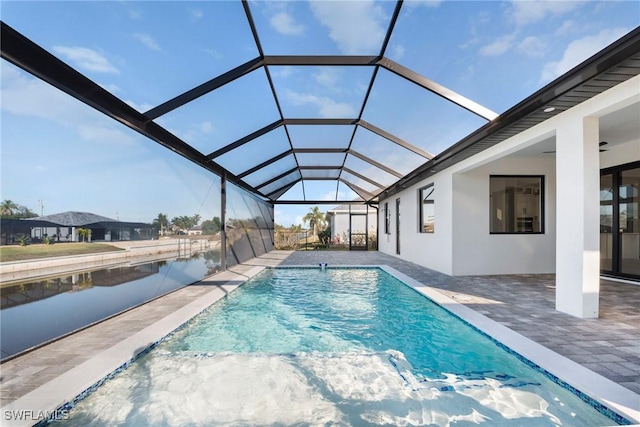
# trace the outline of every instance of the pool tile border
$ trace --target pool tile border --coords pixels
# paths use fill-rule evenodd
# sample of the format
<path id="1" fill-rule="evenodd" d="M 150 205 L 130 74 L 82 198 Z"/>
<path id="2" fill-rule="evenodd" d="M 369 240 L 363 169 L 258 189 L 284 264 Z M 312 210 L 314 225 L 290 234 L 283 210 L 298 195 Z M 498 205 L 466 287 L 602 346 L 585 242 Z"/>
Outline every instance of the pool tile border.
<path id="1" fill-rule="evenodd" d="M 455 300 L 391 267 L 384 264 L 370 267 L 377 267 L 399 280 L 474 328 L 505 350 L 515 355 L 529 365 L 545 374 L 552 380 L 572 392 L 599 411 L 620 424 L 629 424 L 640 423 L 640 396 L 632 391 L 529 339 Z"/>

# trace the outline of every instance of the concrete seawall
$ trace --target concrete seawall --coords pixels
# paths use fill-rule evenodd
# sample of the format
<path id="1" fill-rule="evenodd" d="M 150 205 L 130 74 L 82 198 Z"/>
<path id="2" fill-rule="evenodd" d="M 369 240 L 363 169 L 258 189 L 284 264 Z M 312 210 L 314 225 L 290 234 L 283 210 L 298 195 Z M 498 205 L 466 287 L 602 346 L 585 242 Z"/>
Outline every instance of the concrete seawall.
<path id="1" fill-rule="evenodd" d="M 219 247 L 220 241 L 191 240 L 187 239 L 173 239 L 167 240 L 125 242 L 109 242 L 114 246 L 122 248 L 120 251 L 81 255 L 77 255 L 0 263 L 0 282 L 3 286 L 20 281 L 55 275 L 100 268 L 105 268 L 122 264 L 139 264 L 160 259 L 165 259 L 180 256 L 184 253 L 189 253 L 204 250 L 211 250 Z"/>

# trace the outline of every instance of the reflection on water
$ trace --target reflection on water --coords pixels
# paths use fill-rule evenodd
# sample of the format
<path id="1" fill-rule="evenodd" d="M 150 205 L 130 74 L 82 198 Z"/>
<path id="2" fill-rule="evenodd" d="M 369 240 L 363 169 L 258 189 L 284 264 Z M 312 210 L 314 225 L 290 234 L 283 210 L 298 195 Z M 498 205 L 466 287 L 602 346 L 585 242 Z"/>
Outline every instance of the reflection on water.
<path id="1" fill-rule="evenodd" d="M 0 289 L 0 347 L 3 359 L 7 357 L 60 336 L 174 290 L 213 274 L 220 270 L 220 250 L 195 253 L 170 260 L 158 260 L 136 265 L 120 266 L 79 272 L 6 286 Z"/>
<path id="2" fill-rule="evenodd" d="M 161 265 L 166 265 L 165 260 L 134 266 L 122 266 L 90 271 L 86 271 L 57 277 L 47 278 L 42 280 L 17 284 L 2 289 L 0 309 L 3 309 L 36 301 L 54 296 L 61 293 L 81 291 L 96 286 L 115 286 L 159 273 Z"/>

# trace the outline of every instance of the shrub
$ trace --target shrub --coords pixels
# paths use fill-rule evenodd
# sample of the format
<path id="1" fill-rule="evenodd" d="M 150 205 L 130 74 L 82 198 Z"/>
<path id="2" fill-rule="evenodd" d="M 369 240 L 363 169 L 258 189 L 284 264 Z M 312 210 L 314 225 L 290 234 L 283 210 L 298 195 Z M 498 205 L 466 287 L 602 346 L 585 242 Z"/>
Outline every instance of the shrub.
<path id="1" fill-rule="evenodd" d="M 16 242 L 21 246 L 26 246 L 29 242 L 30 238 L 26 235 L 22 234 L 16 236 Z"/>

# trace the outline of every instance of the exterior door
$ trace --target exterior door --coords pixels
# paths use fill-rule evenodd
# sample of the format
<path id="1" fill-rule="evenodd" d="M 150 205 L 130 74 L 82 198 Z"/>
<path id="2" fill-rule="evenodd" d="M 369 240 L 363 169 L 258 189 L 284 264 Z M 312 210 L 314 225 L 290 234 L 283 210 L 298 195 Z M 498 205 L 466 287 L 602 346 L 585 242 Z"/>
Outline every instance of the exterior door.
<path id="1" fill-rule="evenodd" d="M 400 198 L 396 199 L 396 254 L 400 255 L 400 241 L 401 243 L 400 236 Z"/>
<path id="2" fill-rule="evenodd" d="M 600 246 L 601 270 L 603 274 L 640 279 L 640 217 L 639 213 L 640 199 L 640 161 L 631 164 L 620 166 L 602 171 L 601 178 L 600 201 Z"/>
<path id="3" fill-rule="evenodd" d="M 367 214 L 357 214 L 351 213 L 349 223 L 349 250 L 368 250 L 367 240 L 368 242 L 367 225 L 367 221 L 368 217 Z"/>

